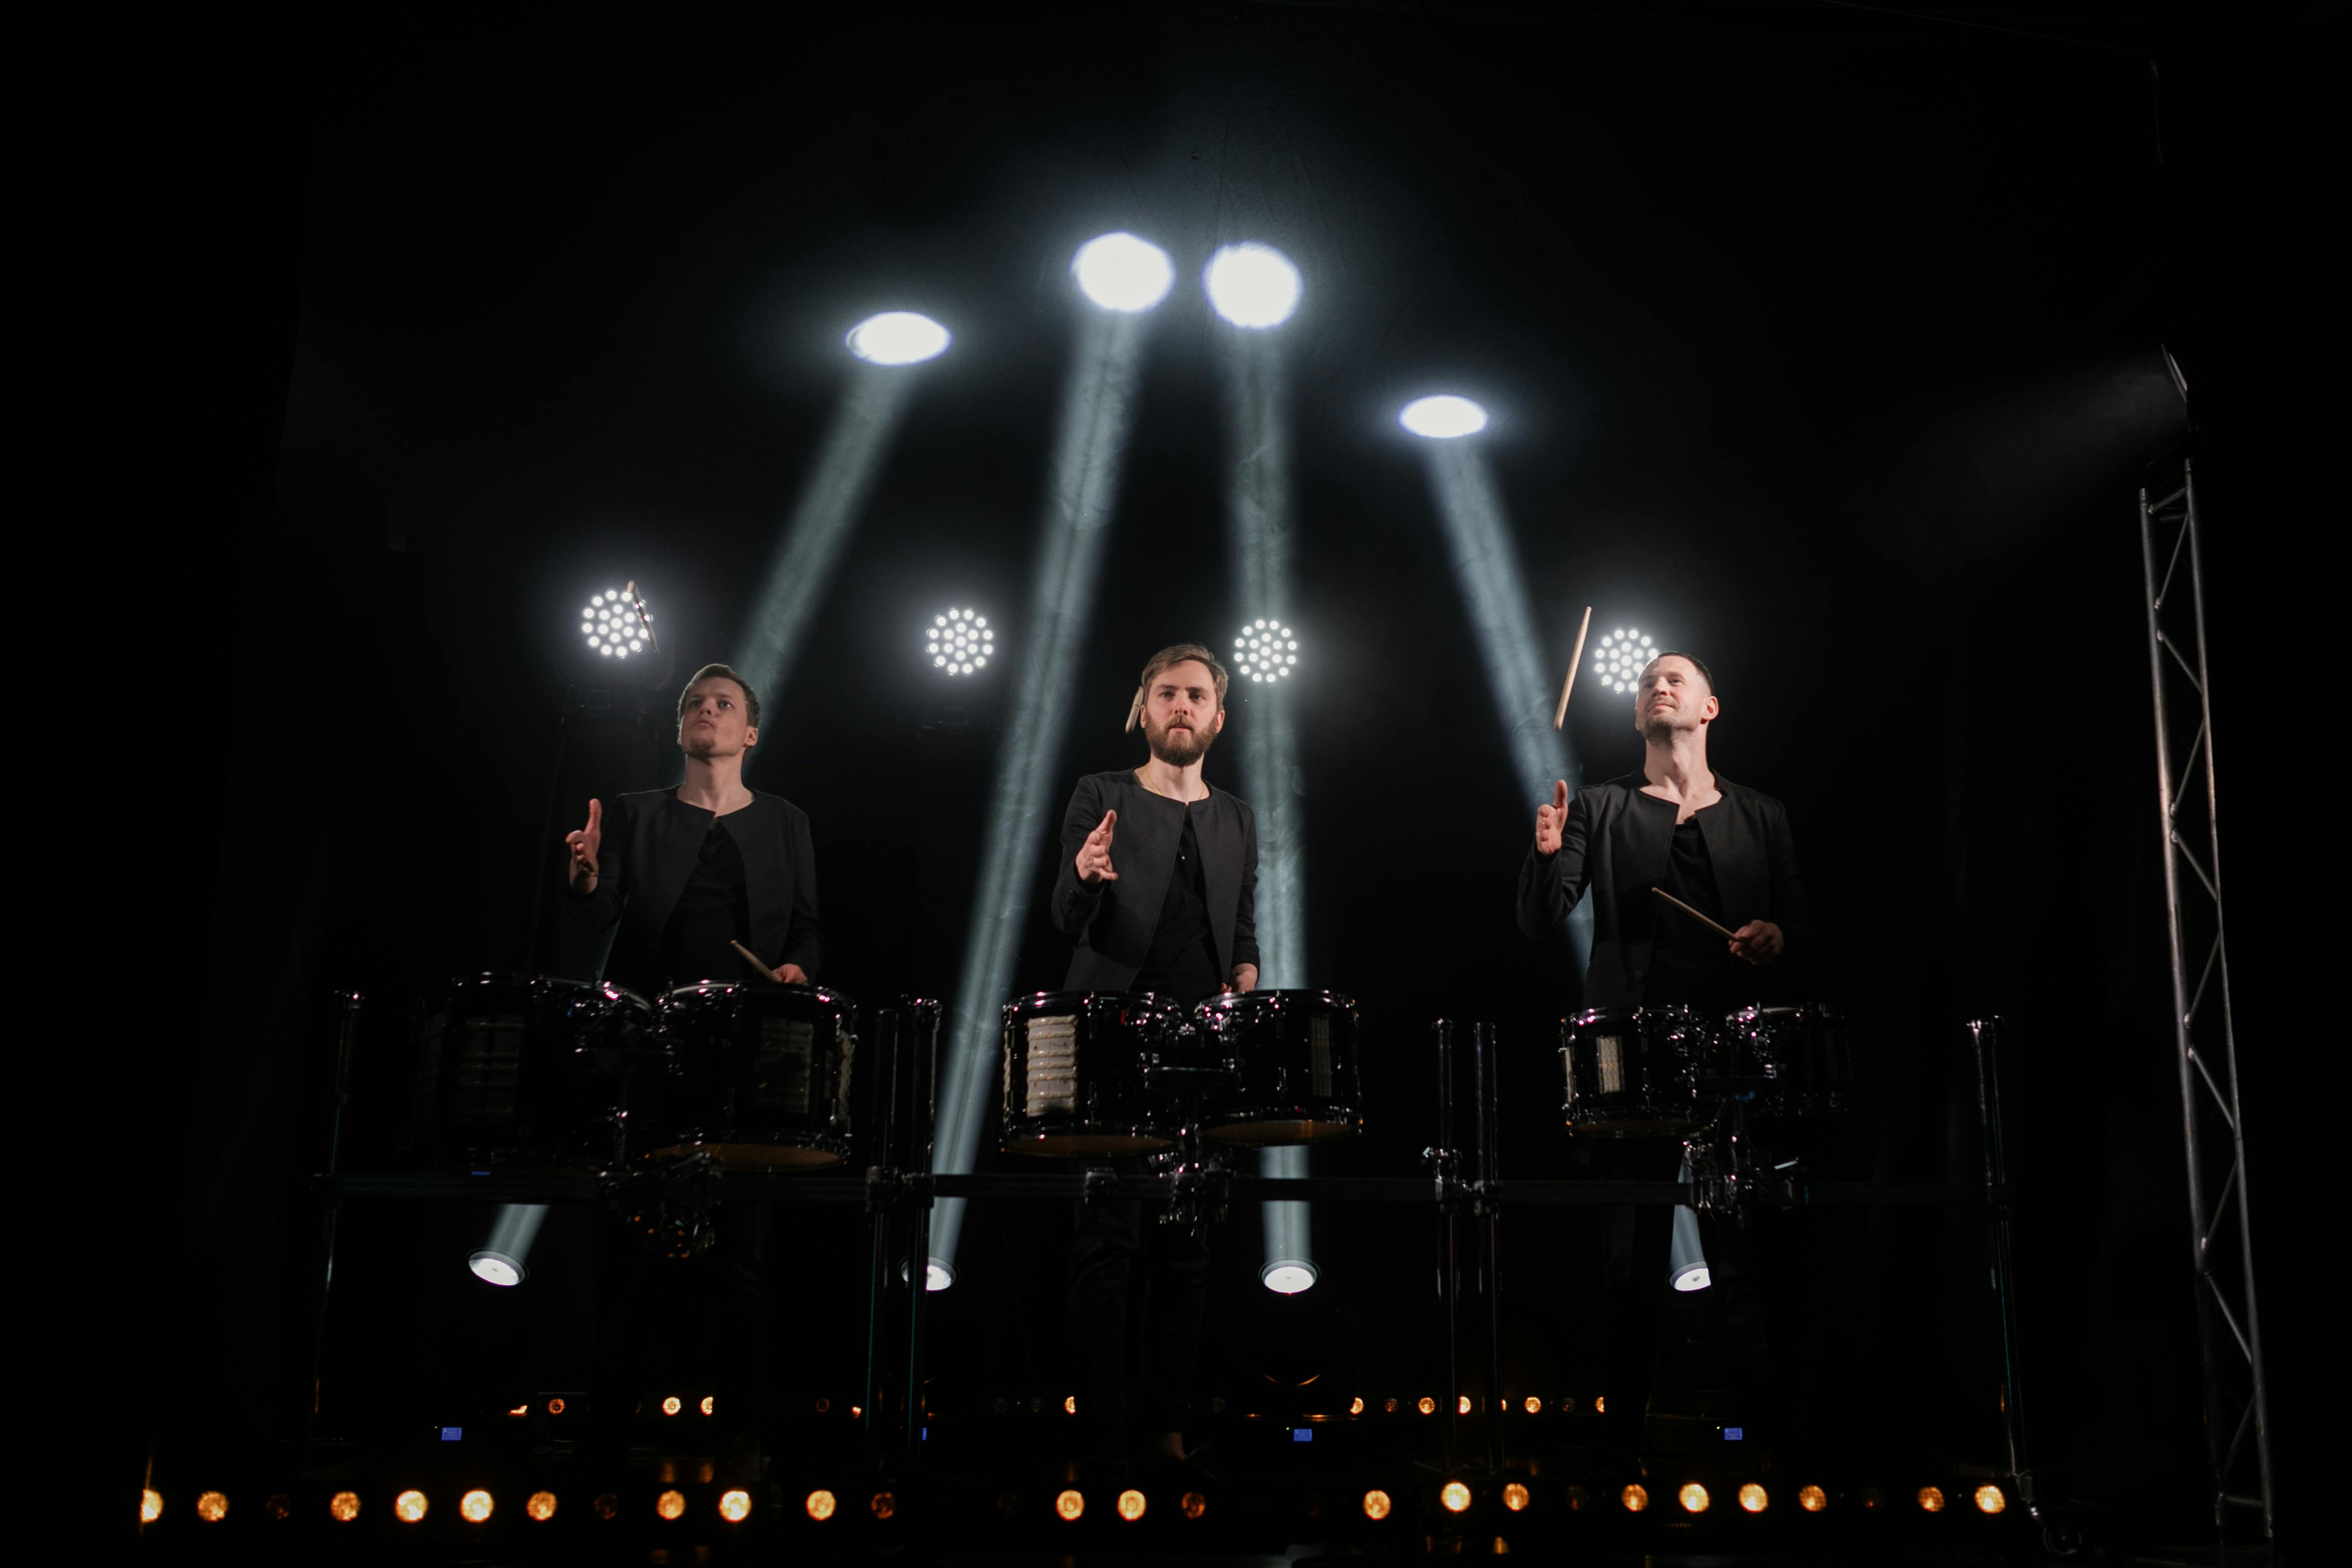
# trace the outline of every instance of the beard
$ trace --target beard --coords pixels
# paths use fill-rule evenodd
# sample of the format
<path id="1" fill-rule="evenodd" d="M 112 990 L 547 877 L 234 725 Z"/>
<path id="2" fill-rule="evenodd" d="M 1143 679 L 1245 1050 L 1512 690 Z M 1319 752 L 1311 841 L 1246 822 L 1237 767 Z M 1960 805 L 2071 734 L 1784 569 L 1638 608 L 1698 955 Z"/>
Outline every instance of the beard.
<path id="1" fill-rule="evenodd" d="M 1196 729 L 1154 729 L 1147 719 L 1144 727 L 1150 753 L 1157 759 L 1180 768 L 1193 766 L 1204 757 L 1213 738 L 1207 731 Z"/>

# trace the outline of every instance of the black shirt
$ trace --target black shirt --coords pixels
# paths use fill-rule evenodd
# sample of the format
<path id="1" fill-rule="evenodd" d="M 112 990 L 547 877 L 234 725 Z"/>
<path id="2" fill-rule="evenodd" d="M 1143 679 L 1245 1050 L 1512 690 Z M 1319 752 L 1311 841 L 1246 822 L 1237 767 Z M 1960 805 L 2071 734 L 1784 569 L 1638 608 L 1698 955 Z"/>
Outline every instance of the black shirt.
<path id="1" fill-rule="evenodd" d="M 715 819 L 704 836 L 689 875 L 660 937 L 651 969 L 661 988 L 704 979 L 737 980 L 749 977 L 750 970 L 731 944 L 751 942 L 751 920 L 744 862 L 730 832 Z"/>
<path id="2" fill-rule="evenodd" d="M 1716 1017 L 1734 1007 L 1745 966 L 1729 955 L 1727 940 L 1685 913 L 1652 897 L 1655 909 L 1656 931 L 1644 1000 L 1653 1003 L 1685 1003 Z M 1705 835 L 1696 817 L 1674 826 L 1669 865 L 1659 886 L 1668 894 L 1727 926 Z"/>
<path id="3" fill-rule="evenodd" d="M 1166 898 L 1146 956 L 1133 982 L 1134 990 L 1157 992 L 1189 1007 L 1218 993 L 1222 987 L 1213 946 L 1202 860 L 1190 803 L 1184 810 L 1181 838 Z"/>

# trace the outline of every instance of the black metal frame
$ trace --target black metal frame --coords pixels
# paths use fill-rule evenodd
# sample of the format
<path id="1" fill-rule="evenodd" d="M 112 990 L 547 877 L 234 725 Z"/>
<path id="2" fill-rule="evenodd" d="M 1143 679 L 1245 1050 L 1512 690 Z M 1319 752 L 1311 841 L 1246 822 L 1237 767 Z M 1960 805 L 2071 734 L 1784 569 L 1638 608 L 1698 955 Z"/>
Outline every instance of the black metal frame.
<path id="1" fill-rule="evenodd" d="M 2181 461 L 2178 484 L 2156 497 L 2141 488 L 2139 508 L 2164 864 L 2174 1035 L 2182 1108 L 2210 1497 L 2216 1528 L 2226 1531 L 2232 1510 L 2260 1511 L 2265 1541 L 2273 1539 L 2274 1491 L 2261 1329 L 2256 1300 L 2248 1175 L 2226 953 L 2207 632 L 2196 500 L 2190 463 Z M 2176 752 L 2175 709 L 2194 713 L 2194 732 L 2185 755 Z M 2251 1437 L 2258 1496 L 2237 1490 Z M 2189 604 L 2168 608 L 2185 560 Z M 2226 1159 L 2209 1146 L 2208 1123 L 2225 1131 Z M 2242 1368 L 2243 1385 L 2229 1376 L 2231 1368 Z M 2202 790 L 2193 788 L 2201 763 Z"/>

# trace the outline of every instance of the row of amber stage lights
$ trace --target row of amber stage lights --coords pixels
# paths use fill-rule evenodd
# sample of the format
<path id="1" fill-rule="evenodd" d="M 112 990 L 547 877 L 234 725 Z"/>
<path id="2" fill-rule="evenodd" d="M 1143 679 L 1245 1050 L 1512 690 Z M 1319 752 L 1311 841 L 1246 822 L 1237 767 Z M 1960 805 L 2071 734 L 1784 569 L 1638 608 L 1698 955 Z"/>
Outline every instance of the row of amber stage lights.
<path id="1" fill-rule="evenodd" d="M 398 1492 L 393 1502 L 394 1519 L 407 1524 L 421 1524 L 431 1510 L 426 1493 L 412 1489 Z M 460 1517 L 471 1524 L 488 1523 L 496 1511 L 495 1499 L 486 1489 L 463 1492 L 457 1505 Z M 719 1494 L 716 1511 L 727 1523 L 742 1523 L 753 1511 L 749 1491 L 732 1488 Z M 1144 1518 L 1150 1505 L 1144 1492 L 1129 1488 L 1118 1493 L 1112 1506 L 1118 1519 L 1131 1522 Z M 823 1523 L 839 1511 L 839 1498 L 828 1489 L 809 1491 L 803 1503 L 809 1519 Z M 1706 1513 L 1713 1500 L 1706 1486 L 1696 1480 L 1684 1483 L 1674 1496 L 1685 1513 Z M 1450 1513 L 1465 1513 L 1475 1500 L 1470 1485 L 1457 1479 L 1443 1485 L 1438 1500 Z M 193 1505 L 198 1520 L 217 1523 L 227 1518 L 230 1501 L 223 1491 L 206 1490 Z M 328 1511 L 336 1521 L 354 1522 L 362 1512 L 360 1494 L 343 1490 L 329 1498 Z M 1770 1506 L 1770 1495 L 1760 1482 L 1742 1483 L 1735 1495 L 1740 1511 L 1760 1515 Z M 533 1491 L 523 1505 L 526 1517 L 543 1523 L 555 1518 L 559 1500 L 552 1490 Z M 688 1510 L 684 1493 L 672 1488 L 656 1495 L 653 1511 L 664 1521 L 677 1521 Z M 1066 1521 L 1077 1521 L 1087 1510 L 1084 1492 L 1072 1489 L 1060 1491 L 1054 1500 L 1055 1515 Z M 1981 1514 L 1998 1515 L 2007 1509 L 2007 1496 L 1996 1483 L 1977 1486 L 1971 1500 Z M 1361 1511 L 1374 1521 L 1389 1518 L 1396 1507 L 1390 1492 L 1372 1488 L 1362 1494 Z M 1496 1494 L 1506 1511 L 1525 1512 L 1535 1499 L 1526 1483 L 1506 1482 Z M 1636 1482 L 1623 1486 L 1617 1500 L 1627 1512 L 1642 1513 L 1652 1506 L 1648 1489 Z M 1940 1513 L 1948 1506 L 1946 1492 L 1933 1485 L 1918 1489 L 1913 1500 L 1923 1512 Z M 1828 1508 L 1828 1494 L 1819 1486 L 1807 1484 L 1796 1492 L 1799 1508 L 1811 1514 Z M 156 1523 L 165 1512 L 165 1500 L 153 1489 L 144 1489 L 140 1508 L 142 1523 Z M 867 1507 L 877 1519 L 887 1521 L 898 1511 L 896 1493 L 886 1490 L 873 1493 Z M 1207 1512 L 1207 1499 L 1198 1491 L 1186 1491 L 1177 1504 L 1185 1519 L 1198 1520 Z M 595 1496 L 592 1508 L 601 1519 L 617 1519 L 622 1509 L 619 1495 L 608 1492 Z M 290 1518 L 292 1501 L 283 1493 L 270 1496 L 264 1507 L 276 1519 Z M 1875 1490 L 1864 1491 L 1864 1507 L 1875 1510 L 1884 1500 Z M 1580 1508 L 1586 1495 L 1580 1487 L 1570 1488 L 1570 1507 Z M 1005 1494 L 999 1505 L 1006 1512 L 1013 1496 Z"/>

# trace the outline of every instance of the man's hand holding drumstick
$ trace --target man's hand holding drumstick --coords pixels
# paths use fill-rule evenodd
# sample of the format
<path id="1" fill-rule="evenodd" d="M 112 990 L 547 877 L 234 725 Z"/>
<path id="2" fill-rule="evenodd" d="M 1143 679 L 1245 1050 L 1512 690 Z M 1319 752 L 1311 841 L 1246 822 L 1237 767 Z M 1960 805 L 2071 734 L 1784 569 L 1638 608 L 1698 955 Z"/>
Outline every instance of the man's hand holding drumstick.
<path id="1" fill-rule="evenodd" d="M 1101 821 L 1083 842 L 1074 862 L 1075 870 L 1081 883 L 1090 889 L 1118 879 L 1110 859 L 1110 851 L 1117 814 L 1114 810 L 1107 811 Z"/>
<path id="2" fill-rule="evenodd" d="M 1697 909 L 1655 886 L 1651 889 L 1659 898 L 1728 940 L 1730 955 L 1759 967 L 1776 961 L 1785 949 L 1784 934 L 1779 925 L 1767 921 L 1749 921 L 1736 931 L 1724 926 Z"/>
<path id="3" fill-rule="evenodd" d="M 764 977 L 782 984 L 807 985 L 812 983 L 809 977 L 799 965 L 788 963 L 777 968 L 771 968 L 751 950 L 739 941 L 730 940 L 730 944 L 750 967 Z"/>

